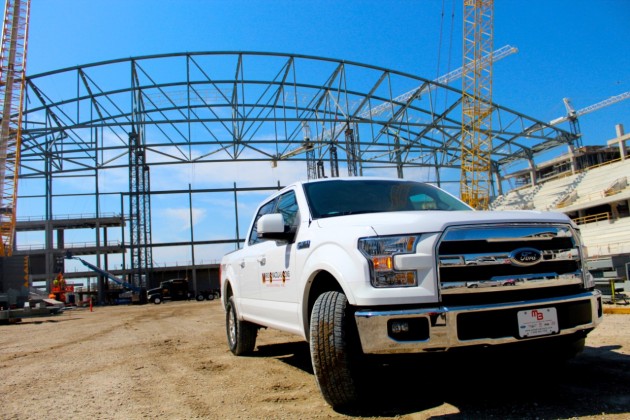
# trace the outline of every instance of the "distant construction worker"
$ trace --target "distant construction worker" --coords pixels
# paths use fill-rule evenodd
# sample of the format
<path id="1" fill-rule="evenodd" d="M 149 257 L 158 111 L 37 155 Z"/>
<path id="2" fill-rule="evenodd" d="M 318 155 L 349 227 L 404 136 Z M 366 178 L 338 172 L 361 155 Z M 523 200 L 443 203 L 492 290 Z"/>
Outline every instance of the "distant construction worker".
<path id="1" fill-rule="evenodd" d="M 56 280 L 58 282 L 58 286 L 63 289 L 65 288 L 66 283 L 62 273 L 60 272 L 57 276 Z"/>

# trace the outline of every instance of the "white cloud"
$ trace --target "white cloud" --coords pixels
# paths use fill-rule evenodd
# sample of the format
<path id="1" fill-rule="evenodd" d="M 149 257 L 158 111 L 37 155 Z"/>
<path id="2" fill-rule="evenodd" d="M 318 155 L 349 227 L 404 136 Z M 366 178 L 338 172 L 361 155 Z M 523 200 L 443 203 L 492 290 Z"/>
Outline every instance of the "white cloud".
<path id="1" fill-rule="evenodd" d="M 160 215 L 164 216 L 169 220 L 168 227 L 173 228 L 177 231 L 189 231 L 191 226 L 190 222 L 191 212 L 192 212 L 192 216 L 193 226 L 202 221 L 206 213 L 205 209 L 195 208 L 191 210 L 187 207 L 184 208 L 168 208 L 159 210 Z"/>

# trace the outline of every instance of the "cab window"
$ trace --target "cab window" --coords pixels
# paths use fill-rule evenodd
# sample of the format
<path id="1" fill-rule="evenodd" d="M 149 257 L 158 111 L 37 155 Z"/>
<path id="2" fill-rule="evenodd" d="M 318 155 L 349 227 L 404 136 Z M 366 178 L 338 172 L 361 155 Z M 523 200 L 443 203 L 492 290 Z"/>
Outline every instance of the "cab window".
<path id="1" fill-rule="evenodd" d="M 279 197 L 278 202 L 277 208 L 275 212 L 280 213 L 283 215 L 285 230 L 287 226 L 291 232 L 295 232 L 299 223 L 298 217 L 299 213 L 295 193 L 292 191 L 290 191 L 285 194 Z"/>
<path id="2" fill-rule="evenodd" d="M 257 230 L 257 222 L 264 214 L 278 213 L 282 214 L 284 219 L 285 231 L 295 232 L 299 223 L 299 211 L 294 191 L 289 191 L 262 206 L 256 216 L 250 235 L 248 242 L 249 245 L 255 244 L 263 241 L 258 237 Z"/>
<path id="3" fill-rule="evenodd" d="M 256 215 L 252 228 L 248 242 L 249 245 L 255 244 L 261 241 L 258 237 L 257 230 L 257 222 L 263 215 L 272 213 L 274 209 L 276 204 L 276 199 L 265 204 L 261 207 Z"/>

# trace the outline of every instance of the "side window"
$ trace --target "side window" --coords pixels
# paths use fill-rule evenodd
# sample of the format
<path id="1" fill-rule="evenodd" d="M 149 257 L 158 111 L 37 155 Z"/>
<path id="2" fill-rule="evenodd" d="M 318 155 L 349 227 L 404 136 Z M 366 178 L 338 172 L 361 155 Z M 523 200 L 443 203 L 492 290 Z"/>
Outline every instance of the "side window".
<path id="1" fill-rule="evenodd" d="M 282 214 L 283 216 L 285 226 L 289 227 L 290 231 L 295 232 L 299 223 L 299 211 L 296 199 L 295 193 L 291 191 L 279 197 L 278 205 L 276 212 Z"/>
<path id="2" fill-rule="evenodd" d="M 249 245 L 255 244 L 259 242 L 257 231 L 257 223 L 261 216 L 274 212 L 273 211 L 277 200 L 273 200 L 261 207 L 256 216 L 253 225 L 248 242 Z"/>

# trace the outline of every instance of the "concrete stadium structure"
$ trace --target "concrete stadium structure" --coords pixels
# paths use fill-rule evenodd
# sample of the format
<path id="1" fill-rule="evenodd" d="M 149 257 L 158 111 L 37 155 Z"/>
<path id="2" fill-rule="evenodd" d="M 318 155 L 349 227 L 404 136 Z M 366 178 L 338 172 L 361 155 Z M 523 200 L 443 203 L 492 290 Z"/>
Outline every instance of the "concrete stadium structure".
<path id="1" fill-rule="evenodd" d="M 490 208 L 498 210 L 530 210 L 563 212 L 570 216 L 579 226 L 589 259 L 589 269 L 601 283 L 618 283 L 617 291 L 628 290 L 630 273 L 630 183 L 630 158 L 627 145 L 630 136 L 624 134 L 624 127 L 618 124 L 616 138 L 609 140 L 606 145 L 584 147 L 511 175 L 520 186 L 495 199 Z"/>

